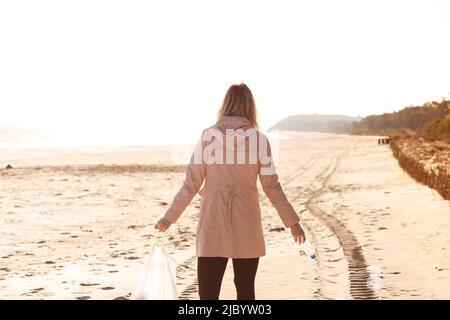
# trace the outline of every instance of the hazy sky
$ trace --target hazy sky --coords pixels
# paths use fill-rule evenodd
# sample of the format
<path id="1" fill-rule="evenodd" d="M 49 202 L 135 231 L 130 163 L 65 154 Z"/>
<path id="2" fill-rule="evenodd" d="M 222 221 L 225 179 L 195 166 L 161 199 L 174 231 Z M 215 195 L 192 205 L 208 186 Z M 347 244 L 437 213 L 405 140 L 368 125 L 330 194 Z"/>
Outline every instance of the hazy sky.
<path id="1" fill-rule="evenodd" d="M 192 1 L 80 1 L 0 1 L 0 125 L 73 128 L 85 133 L 96 132 L 112 138 L 121 135 L 181 135 L 187 137 L 199 134 L 202 128 L 212 123 L 227 87 L 233 83 L 246 82 L 254 93 L 263 130 L 289 114 L 314 113 L 337 113 L 351 115 L 365 115 L 384 112 L 446 96 L 450 90 L 450 1 L 421 0 L 327 1 L 247 1 Z M 175 129 L 175 133 L 168 133 L 166 128 Z"/>

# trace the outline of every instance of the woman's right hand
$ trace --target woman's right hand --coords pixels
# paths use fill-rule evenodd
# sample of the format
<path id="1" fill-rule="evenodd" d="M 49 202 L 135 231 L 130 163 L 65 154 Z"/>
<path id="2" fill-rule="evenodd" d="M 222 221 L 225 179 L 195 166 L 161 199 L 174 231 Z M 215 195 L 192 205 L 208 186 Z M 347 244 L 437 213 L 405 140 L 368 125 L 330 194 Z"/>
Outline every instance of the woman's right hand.
<path id="1" fill-rule="evenodd" d="M 295 242 L 298 243 L 304 243 L 304 242 L 306 239 L 305 234 L 299 223 L 298 223 L 291 227 L 290 226 L 292 236 Z"/>
<path id="2" fill-rule="evenodd" d="M 155 225 L 155 227 L 158 231 L 163 232 L 165 232 L 170 226 L 170 225 L 167 221 L 167 220 L 162 217 L 159 219 Z"/>

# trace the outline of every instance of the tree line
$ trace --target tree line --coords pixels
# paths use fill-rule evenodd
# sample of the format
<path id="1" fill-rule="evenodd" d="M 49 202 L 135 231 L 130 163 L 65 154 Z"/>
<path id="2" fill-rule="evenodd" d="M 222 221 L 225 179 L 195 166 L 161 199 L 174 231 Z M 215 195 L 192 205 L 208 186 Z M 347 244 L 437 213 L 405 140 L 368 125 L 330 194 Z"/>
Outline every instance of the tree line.
<path id="1" fill-rule="evenodd" d="M 440 102 L 432 101 L 420 106 L 410 106 L 398 111 L 390 113 L 385 113 L 381 115 L 374 115 L 368 116 L 353 124 L 353 133 L 373 133 L 382 132 L 386 134 L 398 134 L 402 135 L 407 134 L 420 136 L 429 140 L 445 140 L 450 142 L 450 100 L 444 99 Z"/>

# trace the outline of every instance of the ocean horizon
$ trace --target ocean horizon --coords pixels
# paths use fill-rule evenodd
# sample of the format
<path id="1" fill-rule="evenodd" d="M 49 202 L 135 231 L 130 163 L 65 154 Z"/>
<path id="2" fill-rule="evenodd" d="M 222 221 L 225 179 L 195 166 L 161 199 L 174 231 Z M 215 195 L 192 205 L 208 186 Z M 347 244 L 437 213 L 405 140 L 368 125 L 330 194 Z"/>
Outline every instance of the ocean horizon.
<path id="1" fill-rule="evenodd" d="M 182 132 L 178 130 L 163 132 L 154 132 L 142 130 L 136 130 L 132 132 L 92 130 L 81 130 L 76 132 L 73 130 L 51 129 L 28 128 L 0 126 L 0 149 L 25 149 L 68 148 L 97 147 L 116 147 L 149 146 L 180 145 L 192 145 L 196 143 L 200 136 L 201 132 Z M 286 136 L 276 131 L 271 132 L 264 132 L 271 139 L 286 139 Z"/>

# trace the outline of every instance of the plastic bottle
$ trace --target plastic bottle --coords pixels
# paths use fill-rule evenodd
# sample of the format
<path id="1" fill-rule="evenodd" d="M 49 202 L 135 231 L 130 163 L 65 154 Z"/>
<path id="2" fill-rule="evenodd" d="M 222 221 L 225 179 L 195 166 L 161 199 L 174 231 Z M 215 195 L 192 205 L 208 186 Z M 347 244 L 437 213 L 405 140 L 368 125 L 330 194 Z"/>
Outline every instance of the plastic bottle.
<path id="1" fill-rule="evenodd" d="M 303 243 L 298 243 L 298 249 L 300 253 L 304 254 L 309 257 L 309 259 L 313 260 L 316 259 L 317 256 L 314 248 L 308 240 L 304 240 L 306 241 Z"/>

